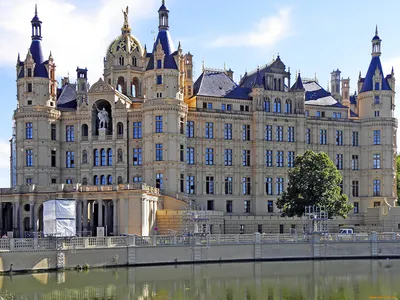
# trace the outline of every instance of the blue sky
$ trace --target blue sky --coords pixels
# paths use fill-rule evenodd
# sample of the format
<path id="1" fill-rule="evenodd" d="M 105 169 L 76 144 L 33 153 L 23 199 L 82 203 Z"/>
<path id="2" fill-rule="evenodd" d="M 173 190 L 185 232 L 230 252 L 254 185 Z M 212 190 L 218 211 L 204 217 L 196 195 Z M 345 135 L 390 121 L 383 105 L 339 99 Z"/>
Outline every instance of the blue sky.
<path id="1" fill-rule="evenodd" d="M 388 0 L 379 5 L 374 1 L 324 1 L 310 0 L 298 1 L 251 0 L 211 1 L 165 0 L 170 12 L 170 29 L 175 45 L 180 41 L 185 52 L 190 51 L 194 56 L 196 78 L 200 75 L 204 59 L 206 67 L 222 69 L 225 65 L 235 71 L 235 81 L 239 80 L 241 74 L 271 61 L 278 53 L 286 66 L 291 68 L 292 82 L 297 69 L 306 77 L 317 77 L 322 86 L 326 88 L 332 69 L 340 68 L 343 77 L 350 77 L 351 90 L 355 91 L 359 70 L 364 76 L 370 62 L 371 42 L 377 23 L 382 43 L 382 61 L 386 74 L 394 65 L 395 73 L 400 71 L 400 41 L 398 37 L 400 1 Z M 16 103 L 15 63 L 19 51 L 24 59 L 30 44 L 30 21 L 34 14 L 34 4 L 38 4 L 39 16 L 43 23 L 42 28 L 44 57 L 48 57 L 50 49 L 56 62 L 58 80 L 69 73 L 71 81 L 75 81 L 75 71 L 77 66 L 88 68 L 89 82 L 93 84 L 102 74 L 102 60 L 108 45 L 120 32 L 123 20 L 122 9 L 129 5 L 129 18 L 133 35 L 150 49 L 157 31 L 158 19 L 157 11 L 162 0 L 0 0 L 0 85 L 2 106 L 0 124 L 0 186 L 9 186 L 9 146 L 8 141 L 11 136 L 12 116 Z"/>

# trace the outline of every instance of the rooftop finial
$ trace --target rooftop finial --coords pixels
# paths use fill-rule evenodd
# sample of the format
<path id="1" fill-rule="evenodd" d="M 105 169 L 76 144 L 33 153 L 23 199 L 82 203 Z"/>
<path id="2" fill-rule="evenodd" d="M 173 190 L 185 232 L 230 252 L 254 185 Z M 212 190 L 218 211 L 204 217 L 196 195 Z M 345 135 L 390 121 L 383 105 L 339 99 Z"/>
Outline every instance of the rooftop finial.
<path id="1" fill-rule="evenodd" d="M 122 30 L 122 34 L 128 33 L 128 34 L 130 33 L 130 29 L 128 17 L 129 11 L 129 7 L 127 6 L 125 11 L 123 10 L 122 10 L 124 17 L 124 21 L 123 26 L 121 30 Z"/>
<path id="2" fill-rule="evenodd" d="M 202 65 L 202 70 L 204 73 L 205 67 L 205 62 L 203 58 Z"/>
<path id="3" fill-rule="evenodd" d="M 37 16 L 37 4 L 35 4 L 35 16 Z"/>
<path id="4" fill-rule="evenodd" d="M 165 0 L 162 0 L 162 5 L 165 5 Z"/>
<path id="5" fill-rule="evenodd" d="M 376 25 L 375 35 L 377 36 L 378 34 L 378 26 Z"/>

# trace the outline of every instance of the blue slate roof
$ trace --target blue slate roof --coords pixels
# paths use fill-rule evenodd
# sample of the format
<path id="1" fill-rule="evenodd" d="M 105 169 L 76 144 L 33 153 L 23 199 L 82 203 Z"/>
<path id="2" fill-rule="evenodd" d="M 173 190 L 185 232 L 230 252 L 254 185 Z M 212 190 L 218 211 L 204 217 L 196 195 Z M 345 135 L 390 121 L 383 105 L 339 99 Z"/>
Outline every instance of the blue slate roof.
<path id="1" fill-rule="evenodd" d="M 36 77 L 49 78 L 48 73 L 45 65 L 49 62 L 48 61 L 44 61 L 41 47 L 41 43 L 40 40 L 32 40 L 31 46 L 30 47 L 30 51 L 32 55 L 32 57 L 36 65 L 35 64 L 34 72 L 33 76 Z M 22 68 L 22 69 L 18 77 L 18 78 L 22 78 L 25 76 L 24 73 L 24 68 Z"/>
<path id="2" fill-rule="evenodd" d="M 303 86 L 305 90 L 305 104 L 315 105 L 328 107 L 347 108 L 344 106 L 333 98 L 329 92 L 328 92 L 319 85 L 317 81 L 311 80 L 313 81 L 307 81 L 303 82 Z"/>
<path id="3" fill-rule="evenodd" d="M 358 117 L 358 114 L 357 114 L 351 110 L 350 111 L 350 117 Z"/>
<path id="4" fill-rule="evenodd" d="M 257 70 L 257 72 L 245 73 L 239 84 L 242 88 L 251 89 L 256 84 L 256 80 L 258 75 L 262 77 L 260 78 L 263 83 L 263 86 L 266 90 L 269 87 L 265 86 L 265 74 L 267 67 L 268 66 L 263 66 L 263 67 Z"/>
<path id="5" fill-rule="evenodd" d="M 165 54 L 164 61 L 164 68 L 169 69 L 175 69 L 177 70 L 178 68 L 175 61 L 174 55 L 175 49 L 173 44 L 172 39 L 168 30 L 160 30 L 159 32 L 156 40 L 153 47 L 153 51 L 151 55 L 151 57 L 146 70 L 150 70 L 154 69 L 154 52 L 156 51 L 159 41 Z"/>
<path id="6" fill-rule="evenodd" d="M 296 91 L 300 91 L 304 90 L 304 88 L 300 74 L 299 72 L 298 77 L 296 81 L 292 87 L 291 90 Z"/>
<path id="7" fill-rule="evenodd" d="M 251 90 L 238 86 L 233 80 L 228 77 L 224 71 L 212 70 L 205 70 L 196 81 L 194 85 L 194 95 L 214 97 L 228 98 L 237 99 L 243 99 L 248 100 L 251 98 L 247 95 Z"/>
<path id="8" fill-rule="evenodd" d="M 379 56 L 373 56 L 371 60 L 367 73 L 364 79 L 364 82 L 360 91 L 360 93 L 371 91 L 373 90 L 373 77 L 375 74 L 377 67 L 381 75 L 382 81 L 382 85 L 381 89 L 384 90 L 391 90 L 391 89 L 387 80 L 384 76 L 381 63 L 380 58 Z"/>
<path id="9" fill-rule="evenodd" d="M 259 69 L 257 69 L 257 71 L 255 81 L 253 86 L 256 87 L 263 87 L 264 89 L 264 82 L 263 77 Z"/>
<path id="10" fill-rule="evenodd" d="M 77 106 L 77 99 L 76 84 L 68 84 L 62 87 L 62 88 L 56 104 L 57 108 L 74 108 L 74 110 Z"/>
<path id="11" fill-rule="evenodd" d="M 350 96 L 350 104 L 358 105 L 357 104 L 357 99 L 358 97 L 356 93 L 353 94 L 355 95 Z"/>

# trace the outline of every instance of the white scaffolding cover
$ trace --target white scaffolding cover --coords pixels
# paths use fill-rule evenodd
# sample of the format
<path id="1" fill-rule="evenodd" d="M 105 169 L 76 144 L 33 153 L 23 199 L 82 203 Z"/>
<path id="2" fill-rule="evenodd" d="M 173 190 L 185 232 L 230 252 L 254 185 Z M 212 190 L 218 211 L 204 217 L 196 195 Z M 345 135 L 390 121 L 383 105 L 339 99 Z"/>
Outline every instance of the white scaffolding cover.
<path id="1" fill-rule="evenodd" d="M 74 199 L 56 199 L 54 200 L 48 200 L 43 203 L 43 219 L 44 235 L 61 236 L 61 237 L 70 236 L 76 236 L 76 207 Z"/>

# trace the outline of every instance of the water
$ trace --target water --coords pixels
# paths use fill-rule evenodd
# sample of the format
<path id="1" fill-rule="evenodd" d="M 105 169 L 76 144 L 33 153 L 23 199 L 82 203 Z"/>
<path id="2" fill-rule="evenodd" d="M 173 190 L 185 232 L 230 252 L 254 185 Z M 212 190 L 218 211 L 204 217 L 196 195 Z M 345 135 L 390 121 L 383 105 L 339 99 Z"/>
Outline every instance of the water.
<path id="1" fill-rule="evenodd" d="M 159 267 L 106 269 L 77 272 L 73 271 L 27 275 L 17 275 L 10 277 L 0 277 L 0 299 L 39 299 L 43 300 L 52 299 L 109 299 L 170 300 L 191 299 L 208 300 L 217 299 L 232 300 L 236 299 L 245 300 L 253 300 L 257 299 L 268 300 L 284 299 L 297 300 L 327 299 L 331 300 L 400 299 L 400 260 L 358 260 L 360 261 L 286 262 L 246 263 L 172 266 Z"/>

